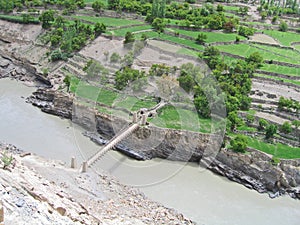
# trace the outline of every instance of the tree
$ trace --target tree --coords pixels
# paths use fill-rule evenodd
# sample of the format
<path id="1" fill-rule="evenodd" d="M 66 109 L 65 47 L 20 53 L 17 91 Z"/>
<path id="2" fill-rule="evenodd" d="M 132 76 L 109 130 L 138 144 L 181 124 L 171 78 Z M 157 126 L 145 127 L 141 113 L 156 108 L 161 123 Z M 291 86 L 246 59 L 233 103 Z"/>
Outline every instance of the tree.
<path id="1" fill-rule="evenodd" d="M 286 134 L 291 133 L 292 129 L 291 124 L 287 121 L 285 121 L 282 125 L 281 124 L 280 131 Z"/>
<path id="2" fill-rule="evenodd" d="M 246 37 L 252 36 L 254 33 L 255 31 L 256 30 L 250 27 L 243 26 L 239 26 L 238 33 L 240 35 Z"/>
<path id="3" fill-rule="evenodd" d="M 273 124 L 269 125 L 268 125 L 266 129 L 265 134 L 266 139 L 269 139 L 273 137 L 277 132 L 277 126 Z"/>
<path id="4" fill-rule="evenodd" d="M 125 39 L 123 43 L 124 43 L 124 46 L 126 44 L 133 43 L 135 40 L 134 34 L 133 33 L 128 31 L 125 35 Z"/>
<path id="5" fill-rule="evenodd" d="M 152 6 L 151 17 L 152 19 L 157 18 L 163 18 L 165 17 L 166 5 L 166 0 L 153 0 L 152 2 Z"/>
<path id="6" fill-rule="evenodd" d="M 264 21 L 267 17 L 267 13 L 268 12 L 264 11 L 260 13 L 262 21 L 263 19 Z"/>
<path id="7" fill-rule="evenodd" d="M 151 24 L 154 29 L 159 33 L 162 33 L 163 32 L 166 25 L 163 19 L 159 18 L 155 18 L 152 23 L 153 24 Z"/>
<path id="8" fill-rule="evenodd" d="M 261 56 L 259 52 L 255 52 L 251 54 L 246 58 L 246 62 L 255 64 L 257 68 L 258 67 L 261 66 L 263 62 L 263 57 Z"/>
<path id="9" fill-rule="evenodd" d="M 265 119 L 260 118 L 259 121 L 259 125 L 258 129 L 260 130 L 264 130 L 269 124 Z"/>
<path id="10" fill-rule="evenodd" d="M 255 119 L 254 115 L 250 114 L 247 114 L 246 119 L 247 124 L 249 125 L 253 123 Z"/>
<path id="11" fill-rule="evenodd" d="M 106 31 L 106 27 L 103 23 L 97 22 L 94 27 L 94 30 L 95 36 L 99 36 L 100 35 Z"/>
<path id="12" fill-rule="evenodd" d="M 217 10 L 219 12 L 223 12 L 224 10 L 224 9 L 223 5 L 219 4 L 218 3 L 216 11 Z"/>
<path id="13" fill-rule="evenodd" d="M 194 102 L 195 108 L 196 108 L 199 115 L 204 118 L 210 118 L 211 116 L 211 111 L 209 103 L 206 96 L 202 90 L 202 94 L 198 93 L 194 98 Z"/>
<path id="14" fill-rule="evenodd" d="M 179 76 L 179 78 L 177 79 L 179 82 L 180 87 L 182 87 L 185 91 L 189 93 L 193 88 L 195 84 L 195 82 L 193 78 L 190 74 L 188 74 L 184 76 Z"/>
<path id="15" fill-rule="evenodd" d="M 234 139 L 233 138 L 230 142 L 231 147 L 233 151 L 238 152 L 244 153 L 247 147 L 248 143 L 248 142 L 247 138 L 243 135 L 239 135 L 241 134 L 237 135 Z"/>
<path id="16" fill-rule="evenodd" d="M 279 31 L 286 32 L 288 30 L 288 26 L 285 21 L 281 21 L 279 27 Z"/>
<path id="17" fill-rule="evenodd" d="M 300 126 L 300 121 L 298 120 L 294 120 L 293 122 L 292 120 L 292 124 L 297 130 Z"/>
<path id="18" fill-rule="evenodd" d="M 94 11 L 98 12 L 102 12 L 101 11 L 104 7 L 104 5 L 102 1 L 95 1 L 96 2 L 93 2 L 92 7 L 94 10 Z"/>
<path id="19" fill-rule="evenodd" d="M 39 18 L 39 19 L 42 23 L 42 27 L 45 29 L 50 28 L 50 27 L 52 23 L 52 21 L 53 23 L 55 19 L 54 16 L 54 11 L 52 10 L 47 10 L 43 12 Z"/>
<path id="20" fill-rule="evenodd" d="M 115 10 L 119 8 L 120 0 L 108 0 L 107 2 L 109 10 L 110 9 L 114 9 Z"/>
<path id="21" fill-rule="evenodd" d="M 233 131 L 237 128 L 236 127 L 241 125 L 242 124 L 242 120 L 238 117 L 238 115 L 236 111 L 233 111 L 229 113 L 227 117 L 229 124 L 230 130 Z"/>
<path id="22" fill-rule="evenodd" d="M 199 33 L 201 34 L 198 34 L 197 38 L 195 39 L 197 43 L 203 45 L 205 42 L 207 38 L 207 35 L 203 33 Z"/>

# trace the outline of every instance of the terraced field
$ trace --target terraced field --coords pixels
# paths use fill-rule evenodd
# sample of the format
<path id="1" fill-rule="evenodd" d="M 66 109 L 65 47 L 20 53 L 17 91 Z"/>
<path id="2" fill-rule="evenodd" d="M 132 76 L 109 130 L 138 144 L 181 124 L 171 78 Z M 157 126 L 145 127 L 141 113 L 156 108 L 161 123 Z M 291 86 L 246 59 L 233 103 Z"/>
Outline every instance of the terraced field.
<path id="1" fill-rule="evenodd" d="M 299 62 L 299 60 L 292 58 L 288 58 L 284 55 L 281 56 L 281 55 L 270 54 L 270 52 L 263 49 L 259 49 L 253 46 L 245 44 L 234 44 L 232 45 L 227 45 L 217 46 L 217 47 L 221 52 L 225 52 L 244 57 L 248 57 L 251 54 L 255 52 L 256 52 L 260 53 L 262 57 L 266 60 L 272 60 L 289 63 L 296 64 L 300 63 Z M 278 51 L 281 51 L 279 48 Z"/>
<path id="2" fill-rule="evenodd" d="M 120 18 L 101 17 L 86 16 L 83 16 L 79 15 L 81 16 L 72 16 L 72 18 L 81 20 L 90 22 L 95 23 L 100 22 L 98 23 L 103 23 L 107 26 L 111 27 L 122 26 L 134 25 L 139 24 L 144 24 L 142 21 L 132 20 Z"/>
<path id="3" fill-rule="evenodd" d="M 291 43 L 295 42 L 299 42 L 300 40 L 300 34 L 289 32 L 283 32 L 275 30 L 264 30 L 263 32 L 268 35 L 269 35 L 279 41 L 282 45 L 287 46 L 291 46 Z"/>
<path id="4" fill-rule="evenodd" d="M 201 33 L 206 35 L 207 37 L 206 41 L 207 43 L 222 42 L 231 42 L 236 40 L 236 36 L 237 37 L 241 40 L 245 40 L 246 38 L 242 36 L 236 34 L 230 33 L 214 32 L 196 31 L 190 31 L 179 29 L 167 29 L 170 31 L 176 32 L 180 34 L 188 36 L 193 38 L 197 38 L 197 36 Z"/>

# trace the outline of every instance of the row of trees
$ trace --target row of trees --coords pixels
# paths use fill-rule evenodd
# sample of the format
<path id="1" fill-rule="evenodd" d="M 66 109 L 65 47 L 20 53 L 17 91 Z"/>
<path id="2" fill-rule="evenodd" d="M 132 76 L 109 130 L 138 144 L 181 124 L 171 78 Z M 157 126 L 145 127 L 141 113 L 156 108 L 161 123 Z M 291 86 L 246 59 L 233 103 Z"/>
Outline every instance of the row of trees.
<path id="1" fill-rule="evenodd" d="M 93 39 L 102 33 L 106 31 L 106 26 L 102 23 L 97 23 L 93 26 L 81 23 L 79 20 L 75 20 L 73 24 L 68 23 L 65 18 L 59 15 L 56 15 L 55 11 L 51 10 L 45 10 L 40 16 L 39 18 L 41 22 L 44 29 L 48 29 L 48 41 L 50 41 L 52 49 L 54 49 L 50 56 L 52 60 L 64 59 L 72 52 L 80 50 L 86 43 L 88 39 Z"/>
<path id="2" fill-rule="evenodd" d="M 297 101 L 292 99 L 288 99 L 281 96 L 279 99 L 278 105 L 278 109 L 280 110 L 291 111 L 289 112 L 294 112 L 298 113 L 300 109 L 300 103 Z"/>
<path id="3" fill-rule="evenodd" d="M 50 5 L 54 6 L 54 5 L 61 9 L 63 9 L 63 13 L 66 14 L 73 12 L 79 8 L 84 8 L 86 5 L 84 0 L 0 0 L 0 11 L 4 12 L 5 13 L 9 13 L 16 9 L 17 11 L 21 11 L 25 9 L 29 9 L 29 11 L 32 7 L 43 6 L 46 8 Z"/>

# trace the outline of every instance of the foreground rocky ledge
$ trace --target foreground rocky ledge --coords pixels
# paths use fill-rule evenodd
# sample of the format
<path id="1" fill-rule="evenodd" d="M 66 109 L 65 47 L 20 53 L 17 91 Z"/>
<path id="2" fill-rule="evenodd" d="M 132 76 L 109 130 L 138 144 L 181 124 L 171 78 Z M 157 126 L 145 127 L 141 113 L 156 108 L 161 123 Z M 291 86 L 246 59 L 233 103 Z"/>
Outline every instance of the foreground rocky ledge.
<path id="1" fill-rule="evenodd" d="M 0 144 L 1 159 L 3 159 L 3 153 L 7 156 L 12 155 L 13 159 L 10 165 L 3 169 L 3 161 L 1 160 L 0 185 L 2 203 L 4 207 L 4 220 L 5 224 L 24 224 L 93 224 L 193 224 L 192 222 L 174 210 L 165 207 L 146 198 L 142 193 L 135 189 L 121 184 L 110 176 L 92 171 L 85 173 L 80 173 L 76 170 L 67 168 L 60 162 L 47 160 L 31 154 L 23 153 L 15 147 L 11 145 Z"/>

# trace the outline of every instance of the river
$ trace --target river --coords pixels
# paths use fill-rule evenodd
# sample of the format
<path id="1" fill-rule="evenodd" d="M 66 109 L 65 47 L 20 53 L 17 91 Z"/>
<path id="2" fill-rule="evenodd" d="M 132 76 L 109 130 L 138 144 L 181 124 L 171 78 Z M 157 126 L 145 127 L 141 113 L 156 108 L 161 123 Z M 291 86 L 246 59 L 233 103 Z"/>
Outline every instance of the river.
<path id="1" fill-rule="evenodd" d="M 148 197 L 165 205 L 176 209 L 199 224 L 220 225 L 241 225 L 255 224 L 272 225 L 298 225 L 300 220 L 300 202 L 287 196 L 271 199 L 265 194 L 260 194 L 234 182 L 230 182 L 225 178 L 215 175 L 209 171 L 200 169 L 196 164 L 173 162 L 157 159 L 149 161 L 136 161 L 122 155 L 117 152 L 111 151 L 94 166 L 106 170 L 124 183 L 140 188 Z M 25 103 L 25 99 L 35 88 L 25 86 L 18 82 L 3 78 L 0 82 L 0 141 L 13 144 L 20 148 L 48 158 L 57 159 L 69 163 L 71 156 L 75 156 L 79 162 L 100 148 L 81 134 L 82 129 L 67 120 L 43 113 L 39 109 Z"/>

